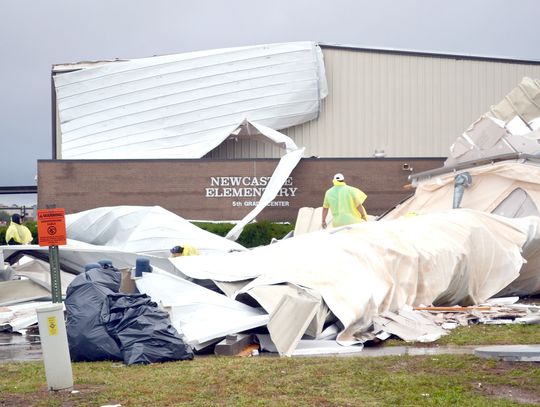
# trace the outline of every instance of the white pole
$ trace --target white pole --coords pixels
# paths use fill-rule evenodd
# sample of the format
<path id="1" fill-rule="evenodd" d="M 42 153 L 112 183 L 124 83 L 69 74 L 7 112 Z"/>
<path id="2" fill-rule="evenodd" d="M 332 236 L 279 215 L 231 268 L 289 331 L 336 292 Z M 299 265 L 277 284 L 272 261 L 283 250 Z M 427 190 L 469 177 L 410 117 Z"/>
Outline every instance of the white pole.
<path id="1" fill-rule="evenodd" d="M 51 305 L 46 306 L 36 309 L 42 350 L 47 382 L 49 390 L 65 390 L 73 388 L 73 377 L 65 324 L 62 303 L 56 303 Z"/>

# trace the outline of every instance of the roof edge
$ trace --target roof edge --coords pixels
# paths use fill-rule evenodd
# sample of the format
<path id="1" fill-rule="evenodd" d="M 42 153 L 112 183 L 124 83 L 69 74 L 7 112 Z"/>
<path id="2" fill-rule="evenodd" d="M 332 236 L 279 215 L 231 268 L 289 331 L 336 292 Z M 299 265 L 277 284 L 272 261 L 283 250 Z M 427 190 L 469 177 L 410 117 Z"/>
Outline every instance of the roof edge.
<path id="1" fill-rule="evenodd" d="M 466 54 L 459 54 L 431 51 L 423 51 L 395 48 L 375 47 L 360 46 L 348 44 L 339 44 L 319 42 L 319 46 L 323 49 L 342 49 L 346 50 L 379 53 L 407 55 L 429 57 L 447 58 L 452 59 L 479 60 L 493 62 L 518 63 L 529 64 L 540 64 L 540 60 L 521 58 L 515 58 L 503 56 L 490 56 Z"/>

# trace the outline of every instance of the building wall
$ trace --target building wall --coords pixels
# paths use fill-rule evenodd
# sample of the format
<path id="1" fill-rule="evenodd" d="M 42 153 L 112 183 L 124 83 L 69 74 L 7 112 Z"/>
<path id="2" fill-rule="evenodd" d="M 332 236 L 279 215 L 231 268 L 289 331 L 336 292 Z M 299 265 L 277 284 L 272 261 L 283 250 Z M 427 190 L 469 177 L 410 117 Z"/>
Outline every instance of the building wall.
<path id="1" fill-rule="evenodd" d="M 293 173 L 290 188 L 297 188 L 294 196 L 277 198 L 284 205 L 266 208 L 258 219 L 281 220 L 294 220 L 301 206 L 321 206 L 324 190 L 329 187 L 332 174 L 339 171 L 347 174 L 349 183 L 365 190 L 370 195 L 366 205 L 370 214 L 377 215 L 392 207 L 411 192 L 402 189 L 410 172 L 403 169 L 404 164 L 418 172 L 439 167 L 448 155 L 450 145 L 469 125 L 500 100 L 526 76 L 540 78 L 540 63 L 357 49 L 322 46 L 330 95 L 322 103 L 319 119 L 283 131 L 300 146 L 306 146 L 306 157 L 323 157 L 303 159 Z M 277 163 L 276 158 L 283 154 L 282 150 L 265 143 L 242 140 L 238 142 L 228 141 L 210 153 L 207 160 L 40 161 L 38 165 L 38 208 L 55 205 L 71 213 L 102 206 L 123 205 L 160 205 L 188 219 L 233 220 L 241 218 L 252 209 L 255 198 L 207 197 L 207 188 L 212 188 L 212 177 L 253 177 L 270 176 Z M 388 158 L 371 160 L 374 150 L 384 150 Z M 421 157 L 441 157 L 426 160 Z"/>
<path id="2" fill-rule="evenodd" d="M 497 103 L 526 76 L 540 79 L 540 63 L 522 62 L 474 58 L 427 55 L 397 52 L 335 48 L 322 46 L 330 95 L 323 101 L 320 117 L 310 122 L 281 131 L 292 137 L 299 146 L 306 146 L 306 156 L 335 157 L 371 157 L 375 150 L 384 150 L 388 157 L 447 157 L 450 146 L 458 136 L 493 105 Z M 280 156 L 280 151 L 273 147 L 254 142 L 242 141 L 238 142 L 228 141 L 208 155 L 215 158 L 274 157 Z"/>
<path id="3" fill-rule="evenodd" d="M 252 210 L 257 200 L 256 191 L 261 192 L 265 177 L 270 177 L 279 161 L 274 159 L 252 160 L 38 160 L 38 208 L 46 208 L 50 205 L 65 209 L 68 214 L 99 207 L 120 205 L 161 206 L 187 219 L 198 220 L 239 220 Z M 295 221 L 299 208 L 321 206 L 325 190 L 330 187 L 333 173 L 344 172 L 348 184 L 359 187 L 369 195 L 365 206 L 369 214 L 378 215 L 391 208 L 414 191 L 402 188 L 407 182 L 411 171 L 420 172 L 440 167 L 443 160 L 426 158 L 407 159 L 403 158 L 387 159 L 308 159 L 301 160 L 293 172 L 281 195 L 257 217 L 258 220 Z M 233 186 L 236 179 L 240 185 Z M 240 194 L 245 196 L 222 196 Z"/>

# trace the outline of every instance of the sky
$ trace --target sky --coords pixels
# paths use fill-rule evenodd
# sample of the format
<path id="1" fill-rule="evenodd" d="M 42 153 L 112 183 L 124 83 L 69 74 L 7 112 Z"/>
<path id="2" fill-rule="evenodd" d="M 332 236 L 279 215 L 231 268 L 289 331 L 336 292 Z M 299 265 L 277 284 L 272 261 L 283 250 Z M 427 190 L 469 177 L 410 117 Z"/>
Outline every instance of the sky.
<path id="1" fill-rule="evenodd" d="M 0 0 L 0 137 L 1 143 L 0 186 L 36 185 L 37 159 L 52 159 L 51 88 L 51 68 L 53 64 L 115 58 L 136 58 L 215 48 L 306 40 L 371 48 L 386 48 L 468 55 L 540 60 L 539 33 L 540 1 L 536 0 L 369 0 L 274 0 L 270 1 L 252 0 L 144 0 Z"/>

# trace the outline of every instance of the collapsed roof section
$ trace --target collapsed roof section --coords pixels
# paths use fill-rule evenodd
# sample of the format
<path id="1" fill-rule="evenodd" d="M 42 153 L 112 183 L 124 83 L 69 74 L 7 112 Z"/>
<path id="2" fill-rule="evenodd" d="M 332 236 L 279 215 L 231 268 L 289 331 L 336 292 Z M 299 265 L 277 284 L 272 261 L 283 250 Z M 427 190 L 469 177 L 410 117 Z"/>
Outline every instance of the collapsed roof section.
<path id="1" fill-rule="evenodd" d="M 524 77 L 521 83 L 463 133 L 450 148 L 450 154 L 443 167 L 409 176 L 416 189 L 414 196 L 410 198 L 385 215 L 383 219 L 395 219 L 402 216 L 419 215 L 438 212 L 453 208 L 470 208 L 511 218 L 519 218 L 527 216 L 540 217 L 540 121 L 540 81 Z M 498 295 L 523 295 L 540 293 L 540 255 L 533 249 L 526 245 L 524 251 L 527 262 L 523 267 L 518 278 Z"/>
<path id="2" fill-rule="evenodd" d="M 203 255 L 215 252 L 224 252 L 246 250 L 242 245 L 201 229 L 179 216 L 161 207 L 119 206 L 117 207 L 105 207 L 93 209 L 66 216 L 66 225 L 67 235 L 72 239 L 98 246 L 104 246 L 118 251 L 166 257 L 170 254 L 169 249 L 177 245 L 194 245 Z"/>
<path id="3" fill-rule="evenodd" d="M 319 113 L 321 101 L 328 94 L 322 53 L 318 45 L 312 42 L 295 42 L 213 50 L 104 63 L 55 76 L 54 80 L 61 131 L 61 159 L 76 159 L 200 158 L 223 142 L 246 119 L 274 129 L 287 128 L 316 118 Z"/>
<path id="4" fill-rule="evenodd" d="M 424 213 L 438 211 L 460 206 L 490 212 L 509 217 L 518 217 L 539 214 L 540 197 L 537 192 L 540 172 L 540 81 L 524 77 L 521 83 L 465 131 L 450 148 L 450 155 L 442 168 L 411 175 L 410 179 L 416 188 L 415 195 L 384 216 L 389 220 L 410 213 Z"/>
<path id="5" fill-rule="evenodd" d="M 161 207 L 118 206 L 120 207 L 103 207 L 72 214 L 66 216 L 67 245 L 59 246 L 59 264 L 63 270 L 77 274 L 83 272 L 85 264 L 94 263 L 100 259 L 110 259 L 117 268 L 133 267 L 138 256 L 143 255 L 150 257 L 153 265 L 170 272 L 176 271 L 168 259 L 170 248 L 179 245 L 191 244 L 198 248 L 201 254 L 224 253 L 232 251 L 242 251 L 246 250 L 242 245 L 197 227 L 181 217 Z M 47 246 L 27 245 L 0 246 L 0 256 L 10 263 L 17 262 L 22 255 L 26 254 L 32 257 L 48 261 L 49 251 Z"/>
<path id="6" fill-rule="evenodd" d="M 472 167 L 466 169 L 472 180 L 471 185 L 465 189 L 459 205 L 464 208 L 470 208 L 510 218 L 521 218 L 527 216 L 536 217 L 540 216 L 540 159 L 530 157 L 528 160 L 521 159 L 509 160 Z M 456 174 L 452 171 L 429 178 L 423 179 L 418 183 L 414 196 L 397 207 L 383 218 L 392 219 L 413 214 L 421 215 L 429 213 L 436 213 L 451 208 L 456 191 Z M 535 252 L 536 248 L 532 249 L 525 245 L 524 251 L 527 262 L 523 266 L 519 277 L 503 291 L 500 295 L 530 295 L 540 293 L 540 253 Z"/>
<path id="7" fill-rule="evenodd" d="M 275 130 L 293 126 L 316 118 L 319 113 L 321 101 L 328 93 L 322 52 L 317 44 L 310 41 L 213 50 L 124 61 L 106 62 L 93 65 L 84 64 L 82 69 L 54 77 L 61 132 L 61 159 L 85 159 L 200 158 L 229 138 L 246 138 L 275 143 L 286 150 L 257 206 L 243 218 L 226 237 L 235 241 L 245 225 L 261 212 L 275 197 L 278 191 L 304 154 L 304 148 L 298 148 L 293 140 Z"/>
<path id="8" fill-rule="evenodd" d="M 540 81 L 526 77 L 524 77 L 519 85 L 506 95 L 503 100 L 496 105 L 491 107 L 489 112 L 485 114 L 494 117 L 508 123 L 513 120 L 517 116 L 525 123 L 530 123 L 536 121 L 540 116 Z"/>
<path id="9" fill-rule="evenodd" d="M 469 305 L 481 303 L 511 286 L 523 275 L 523 268 L 538 263 L 540 248 L 540 216 L 512 219 L 469 209 L 458 209 L 406 218 L 365 223 L 305 234 L 250 250 L 216 253 L 209 255 L 169 258 L 148 256 L 155 271 L 135 280 L 137 287 L 167 308 L 173 324 L 195 349 L 202 349 L 229 334 L 266 326 L 272 341 L 281 355 L 292 355 L 303 335 L 321 340 L 338 337 L 339 343 L 346 345 L 362 343 L 373 338 L 377 331 L 397 333 L 406 340 L 432 340 L 442 334 L 440 329 L 433 333 L 423 325 L 421 330 L 404 333 L 386 319 L 399 319 L 405 307 L 425 304 L 446 305 Z M 62 269 L 82 270 L 85 264 L 108 257 L 126 276 L 136 261 L 137 253 L 124 251 L 108 246 L 94 246 L 70 240 L 69 245 L 59 247 L 59 263 Z M 114 231 L 99 226 L 102 222 L 112 227 L 106 217 L 80 217 L 86 221 L 98 223 L 96 227 L 72 229 L 89 234 L 89 240 L 115 243 L 123 237 L 146 246 L 151 242 L 136 237 L 152 235 L 152 228 L 129 228 L 131 222 L 138 223 L 129 213 L 124 218 L 124 226 L 117 224 Z M 6 261 L 11 262 L 18 253 L 35 256 L 46 255 L 47 247 L 27 246 L 0 246 Z M 229 298 L 183 279 L 189 277 L 200 283 L 212 280 Z M 167 225 L 169 218 L 153 218 L 152 226 Z M 79 219 L 68 219 L 68 229 Z M 253 308 L 254 301 L 263 308 Z M 156 236 L 157 245 L 163 236 Z"/>
<path id="10" fill-rule="evenodd" d="M 462 209 L 388 221 L 362 223 L 334 230 L 309 233 L 269 245 L 242 252 L 170 259 L 176 268 L 191 278 L 213 280 L 221 287 L 223 282 L 243 282 L 242 287 L 229 295 L 235 299 L 242 293 L 257 299 L 265 292 L 272 292 L 271 286 L 286 283 L 312 290 L 320 295 L 324 302 L 345 328 L 338 337 L 342 344 L 354 342 L 370 327 L 374 317 L 386 311 L 398 310 L 405 305 L 436 304 L 456 304 L 469 305 L 483 302 L 506 287 L 516 279 L 524 262 L 521 252 L 525 246 L 533 253 L 540 247 L 540 218 L 508 219 L 478 211 Z M 268 314 L 273 314 L 278 304 L 267 301 L 264 306 Z"/>
<path id="11" fill-rule="evenodd" d="M 525 77 L 520 84 L 509 93 L 501 102 L 494 106 L 466 130 L 450 147 L 450 155 L 445 163 L 445 167 L 453 167 L 457 165 L 477 160 L 509 154 L 523 153 L 536 156 L 540 155 L 540 81 Z"/>

